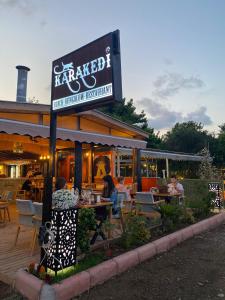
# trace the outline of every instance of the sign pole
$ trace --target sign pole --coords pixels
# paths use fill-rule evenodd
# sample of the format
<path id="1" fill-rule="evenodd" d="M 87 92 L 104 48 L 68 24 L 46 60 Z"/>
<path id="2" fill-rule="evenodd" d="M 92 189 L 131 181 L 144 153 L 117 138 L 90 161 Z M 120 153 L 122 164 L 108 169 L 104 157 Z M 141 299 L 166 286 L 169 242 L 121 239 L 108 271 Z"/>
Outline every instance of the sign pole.
<path id="1" fill-rule="evenodd" d="M 76 187 L 79 191 L 79 193 L 81 193 L 82 183 L 82 143 L 80 142 L 75 142 L 74 144 L 75 150 L 74 155 L 75 153 L 75 157 L 74 174 L 74 189 L 76 189 Z"/>
<path id="2" fill-rule="evenodd" d="M 45 223 L 51 220 L 52 196 L 53 186 L 53 178 L 55 174 L 55 159 L 56 137 L 57 115 L 58 114 L 51 110 L 50 117 L 50 129 L 49 152 L 50 156 L 48 172 L 47 177 L 45 177 L 44 182 L 44 189 L 43 202 L 42 223 L 44 227 Z M 43 260 L 45 253 L 43 249 L 41 247 L 41 261 Z M 46 268 L 47 264 L 46 258 L 43 262 L 43 264 Z"/>

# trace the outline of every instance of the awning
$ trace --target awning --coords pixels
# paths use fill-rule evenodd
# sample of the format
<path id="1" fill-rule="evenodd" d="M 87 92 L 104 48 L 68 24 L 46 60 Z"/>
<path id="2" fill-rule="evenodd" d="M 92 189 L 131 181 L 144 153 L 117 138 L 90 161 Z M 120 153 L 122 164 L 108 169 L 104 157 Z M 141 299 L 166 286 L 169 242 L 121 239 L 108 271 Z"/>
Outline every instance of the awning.
<path id="1" fill-rule="evenodd" d="M 61 128 L 57 128 L 57 139 L 74 141 L 78 141 L 84 143 L 91 143 L 111 146 L 120 147 L 136 148 L 141 149 L 146 147 L 147 142 L 140 140 L 108 135 L 83 131 L 72 130 Z M 40 125 L 36 124 L 17 121 L 13 120 L 5 119 L 0 119 L 0 131 L 8 134 L 12 134 L 27 135 L 33 137 L 38 137 L 49 138 L 49 133 L 50 129 L 49 126 Z"/>
<path id="2" fill-rule="evenodd" d="M 203 157 L 198 155 L 183 154 L 179 153 L 162 151 L 156 150 L 156 151 L 148 149 L 144 150 L 141 150 L 141 157 L 143 158 L 147 158 L 152 159 L 150 158 L 157 159 L 167 159 L 183 161 L 202 161 Z M 117 148 L 118 154 L 121 155 L 132 155 L 132 149 L 129 149 Z"/>
<path id="3" fill-rule="evenodd" d="M 201 161 L 203 160 L 203 156 L 184 154 L 174 153 L 168 152 L 164 152 L 148 150 L 141 150 L 141 157 L 151 158 L 160 159 L 168 159 L 182 161 Z"/>

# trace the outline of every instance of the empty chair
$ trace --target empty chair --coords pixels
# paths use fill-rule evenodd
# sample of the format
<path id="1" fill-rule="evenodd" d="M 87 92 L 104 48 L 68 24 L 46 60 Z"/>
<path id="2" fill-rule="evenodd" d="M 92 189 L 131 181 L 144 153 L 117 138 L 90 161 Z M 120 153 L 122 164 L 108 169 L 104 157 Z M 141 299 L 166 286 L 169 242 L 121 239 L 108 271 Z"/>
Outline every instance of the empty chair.
<path id="1" fill-rule="evenodd" d="M 17 190 L 16 194 L 16 198 L 23 200 L 21 199 L 25 200 L 26 198 L 26 190 Z"/>
<path id="2" fill-rule="evenodd" d="M 26 200 L 16 199 L 16 204 L 19 215 L 18 221 L 18 225 L 14 245 L 16 245 L 18 238 L 20 232 L 21 226 L 33 227 L 33 222 L 34 208 L 33 204 L 31 200 Z"/>
<path id="3" fill-rule="evenodd" d="M 32 256 L 34 251 L 35 245 L 39 231 L 39 229 L 42 223 L 42 215 L 43 205 L 42 203 L 34 202 L 33 201 L 34 210 L 34 214 L 32 218 L 33 222 L 34 229 L 32 241 L 32 243 L 31 249 Z"/>
<path id="4" fill-rule="evenodd" d="M 9 207 L 9 202 L 13 200 L 13 192 L 11 191 L 6 191 L 2 194 L 0 202 L 0 219 L 4 219 L 3 220 L 3 222 L 6 222 L 6 215 L 7 215 L 9 222 L 10 220 Z M 3 218 L 2 218 L 1 211 L 3 211 Z"/>
<path id="5" fill-rule="evenodd" d="M 136 206 L 136 210 L 137 214 L 142 215 L 148 218 L 152 227 L 156 225 L 161 225 L 161 215 L 157 206 L 154 202 L 154 196 L 152 193 L 148 192 L 137 192 L 136 194 L 136 198 L 135 202 Z"/>
<path id="6" fill-rule="evenodd" d="M 154 196 L 152 192 L 137 192 L 136 195 L 136 200 L 139 201 L 143 201 L 145 203 L 154 203 Z"/>

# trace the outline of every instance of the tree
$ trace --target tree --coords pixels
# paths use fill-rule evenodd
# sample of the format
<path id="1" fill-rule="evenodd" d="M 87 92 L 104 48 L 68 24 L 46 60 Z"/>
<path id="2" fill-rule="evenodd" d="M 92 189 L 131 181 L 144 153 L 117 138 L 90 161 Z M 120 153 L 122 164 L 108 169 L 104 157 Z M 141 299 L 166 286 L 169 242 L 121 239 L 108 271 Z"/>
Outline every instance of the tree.
<path id="1" fill-rule="evenodd" d="M 126 104 L 125 99 L 122 99 L 122 102 L 118 102 L 114 104 L 104 107 L 100 109 L 101 111 L 114 117 L 122 121 L 132 125 L 135 125 L 143 129 L 148 127 L 147 118 L 143 110 L 139 115 L 136 111 L 136 107 L 134 106 L 133 99 L 130 99 Z"/>
<path id="2" fill-rule="evenodd" d="M 197 123 L 192 121 L 187 121 L 189 122 L 180 123 L 176 123 L 172 130 L 167 132 L 165 136 L 163 138 L 165 148 L 168 150 L 180 152 L 192 153 L 196 153 L 198 152 L 205 147 L 208 147 L 212 141 L 213 137 L 205 130 L 203 130 L 203 126 L 201 123 Z"/>
<path id="3" fill-rule="evenodd" d="M 217 138 L 215 138 L 215 140 L 213 144 L 212 145 L 212 149 L 211 153 L 213 154 L 214 158 L 214 163 L 215 163 L 217 167 L 224 167 L 225 165 L 225 124 L 223 124 L 219 126 L 220 130 Z"/>
<path id="4" fill-rule="evenodd" d="M 213 179 L 211 180 L 219 179 L 220 176 L 219 175 L 218 171 L 215 166 L 212 165 L 213 160 L 208 149 L 207 148 L 203 148 L 200 152 L 199 154 L 203 156 L 203 159 L 200 165 L 199 169 L 199 173 L 200 179 Z"/>
<path id="5" fill-rule="evenodd" d="M 134 106 L 133 99 L 131 99 L 126 103 L 125 97 L 122 101 L 123 102 L 116 103 L 113 105 L 102 108 L 101 111 L 129 124 L 136 126 L 149 133 L 149 137 L 147 140 L 147 147 L 152 148 L 161 148 L 162 146 L 162 140 L 160 136 L 159 135 L 159 131 L 156 135 L 153 128 L 148 127 L 148 123 L 146 115 L 144 111 L 141 111 L 140 115 L 136 111 L 136 107 Z"/>
<path id="6" fill-rule="evenodd" d="M 162 149 L 164 148 L 163 142 L 161 137 L 159 136 L 159 132 L 155 133 L 153 128 L 152 128 L 146 127 L 148 128 L 143 128 L 145 131 L 149 133 L 149 136 L 147 140 L 147 148 Z"/>

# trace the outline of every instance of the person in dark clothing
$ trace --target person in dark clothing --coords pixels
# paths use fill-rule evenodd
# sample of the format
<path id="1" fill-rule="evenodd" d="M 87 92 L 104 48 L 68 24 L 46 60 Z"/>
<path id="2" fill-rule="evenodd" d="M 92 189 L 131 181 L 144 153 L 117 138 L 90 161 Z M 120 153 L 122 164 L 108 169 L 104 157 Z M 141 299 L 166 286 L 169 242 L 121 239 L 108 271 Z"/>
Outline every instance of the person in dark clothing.
<path id="1" fill-rule="evenodd" d="M 109 175 L 107 175 L 103 177 L 104 185 L 102 196 L 102 197 L 106 198 L 110 198 L 113 191 L 114 191 L 115 187 L 112 177 Z"/>
<path id="2" fill-rule="evenodd" d="M 32 183 L 30 179 L 27 179 L 23 184 L 21 189 L 25 191 L 25 198 L 28 199 L 33 199 Z"/>
<path id="3" fill-rule="evenodd" d="M 23 183 L 22 188 L 22 190 L 28 191 L 32 191 L 32 183 L 30 179 L 28 179 Z"/>
<path id="4" fill-rule="evenodd" d="M 118 192 L 116 188 L 115 187 L 112 177 L 109 175 L 107 175 L 103 177 L 104 185 L 102 196 L 103 199 L 107 201 L 111 201 L 113 204 L 113 210 L 112 208 L 113 214 L 117 214 L 118 213 L 117 200 L 117 196 Z"/>

